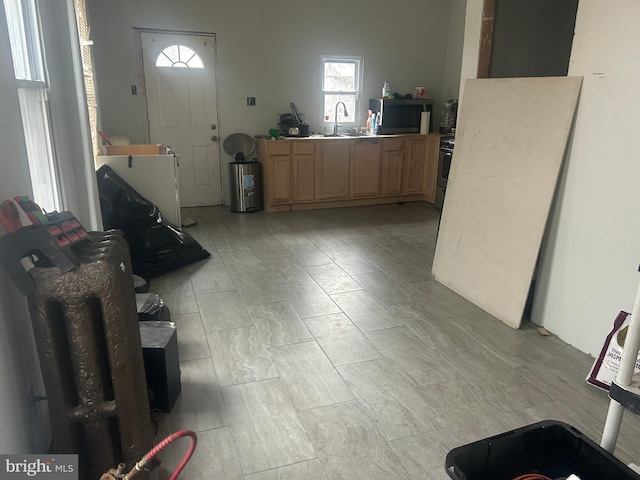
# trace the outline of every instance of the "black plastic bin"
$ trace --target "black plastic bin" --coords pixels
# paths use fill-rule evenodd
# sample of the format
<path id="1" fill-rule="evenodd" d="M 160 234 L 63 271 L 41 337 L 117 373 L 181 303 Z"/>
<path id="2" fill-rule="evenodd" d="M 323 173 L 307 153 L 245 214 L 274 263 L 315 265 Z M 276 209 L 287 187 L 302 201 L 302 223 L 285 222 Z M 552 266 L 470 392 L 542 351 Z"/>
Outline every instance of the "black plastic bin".
<path id="1" fill-rule="evenodd" d="M 447 472 L 453 480 L 511 480 L 523 474 L 536 473 L 545 475 L 553 479 L 564 478 L 572 474 L 579 476 L 581 480 L 640 480 L 640 476 L 577 429 L 565 423 L 547 420 L 514 430 L 453 449 L 448 453 L 445 464 Z"/>

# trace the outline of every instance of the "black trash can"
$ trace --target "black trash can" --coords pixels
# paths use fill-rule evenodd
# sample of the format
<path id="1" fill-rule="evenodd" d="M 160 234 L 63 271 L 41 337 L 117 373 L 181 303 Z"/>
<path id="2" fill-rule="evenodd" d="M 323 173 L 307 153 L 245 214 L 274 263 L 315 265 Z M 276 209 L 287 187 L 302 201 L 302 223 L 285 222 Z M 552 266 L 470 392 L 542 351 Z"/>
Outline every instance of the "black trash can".
<path id="1" fill-rule="evenodd" d="M 230 195 L 231 211 L 243 213 L 259 211 L 263 209 L 262 175 L 261 165 L 258 161 L 249 162 L 235 161 L 229 163 Z"/>

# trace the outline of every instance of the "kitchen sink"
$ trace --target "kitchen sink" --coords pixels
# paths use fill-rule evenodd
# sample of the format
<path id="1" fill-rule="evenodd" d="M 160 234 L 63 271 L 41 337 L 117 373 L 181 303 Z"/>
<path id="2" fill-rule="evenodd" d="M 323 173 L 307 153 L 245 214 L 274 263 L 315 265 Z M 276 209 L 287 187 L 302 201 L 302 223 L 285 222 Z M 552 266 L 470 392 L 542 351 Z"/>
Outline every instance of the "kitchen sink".
<path id="1" fill-rule="evenodd" d="M 332 133 L 330 134 L 324 134 L 324 137 L 353 137 L 355 136 L 347 133 L 338 133 L 336 134 Z"/>
<path id="2" fill-rule="evenodd" d="M 378 136 L 376 135 L 364 134 L 357 133 L 359 134 L 340 133 L 340 132 L 336 134 L 330 133 L 332 134 L 324 134 L 324 137 L 333 137 L 352 138 L 378 138 Z"/>

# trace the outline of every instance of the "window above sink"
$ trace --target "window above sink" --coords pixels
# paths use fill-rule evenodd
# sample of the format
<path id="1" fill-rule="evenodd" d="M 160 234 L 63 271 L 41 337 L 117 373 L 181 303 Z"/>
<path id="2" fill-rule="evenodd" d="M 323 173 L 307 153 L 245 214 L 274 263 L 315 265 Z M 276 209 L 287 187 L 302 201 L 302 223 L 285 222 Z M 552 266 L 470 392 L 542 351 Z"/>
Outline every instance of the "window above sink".
<path id="1" fill-rule="evenodd" d="M 349 115 L 345 117 L 342 109 L 338 109 L 338 122 L 344 127 L 353 127 L 358 125 L 359 120 L 358 115 L 359 109 L 358 101 L 362 88 L 362 57 L 332 56 L 322 56 L 321 60 L 322 82 L 322 103 L 321 108 L 322 116 L 320 124 L 326 127 L 333 127 L 335 120 L 337 102 L 343 102 Z"/>

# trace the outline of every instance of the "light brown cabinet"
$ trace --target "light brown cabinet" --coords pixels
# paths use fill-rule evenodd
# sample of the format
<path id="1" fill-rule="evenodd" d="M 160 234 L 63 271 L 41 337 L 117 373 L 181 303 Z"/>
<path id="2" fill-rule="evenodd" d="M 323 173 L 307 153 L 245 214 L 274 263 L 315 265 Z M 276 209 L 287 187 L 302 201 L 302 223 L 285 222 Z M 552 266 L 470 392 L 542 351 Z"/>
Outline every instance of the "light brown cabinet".
<path id="1" fill-rule="evenodd" d="M 351 180 L 351 197 L 368 197 L 380 195 L 381 187 L 382 147 L 382 141 L 376 138 L 371 139 L 363 139 L 355 140 L 352 145 Z"/>
<path id="2" fill-rule="evenodd" d="M 315 184 L 316 200 L 324 200 L 347 199 L 350 195 L 350 152 L 351 140 L 333 140 L 335 141 L 324 142 L 319 144 L 319 154 L 316 160 L 315 177 Z"/>
<path id="3" fill-rule="evenodd" d="M 438 162 L 440 150 L 440 134 L 428 134 L 427 139 L 424 173 L 423 188 L 423 193 L 427 201 L 434 203 L 435 200 L 437 177 Z"/>
<path id="4" fill-rule="evenodd" d="M 292 200 L 291 191 L 291 144 L 287 142 L 258 142 L 258 157 L 263 165 L 265 200 L 266 206 L 274 206 L 283 205 L 283 209 L 287 209 Z M 279 209 L 274 207 L 271 211 Z"/>
<path id="5" fill-rule="evenodd" d="M 304 202 L 315 200 L 314 189 L 315 165 L 315 144 L 311 142 L 293 142 L 292 177 L 292 202 Z"/>
<path id="6" fill-rule="evenodd" d="M 264 168 L 265 210 L 276 211 L 358 205 L 364 205 L 425 200 L 433 203 L 435 199 L 436 176 L 440 134 L 423 135 L 404 135 L 361 138 L 315 138 L 272 140 L 262 139 L 258 140 L 258 158 Z"/>
<path id="7" fill-rule="evenodd" d="M 384 148 L 382 167 L 382 195 L 399 195 L 402 191 L 402 178 L 405 155 L 405 138 L 388 138 L 384 140 L 383 150 Z"/>
<path id="8" fill-rule="evenodd" d="M 418 194 L 423 191 L 424 181 L 425 163 L 427 148 L 427 141 L 426 137 L 419 137 L 417 138 L 409 138 L 406 140 L 407 144 L 405 163 L 403 170 L 402 189 L 402 194 Z"/>

